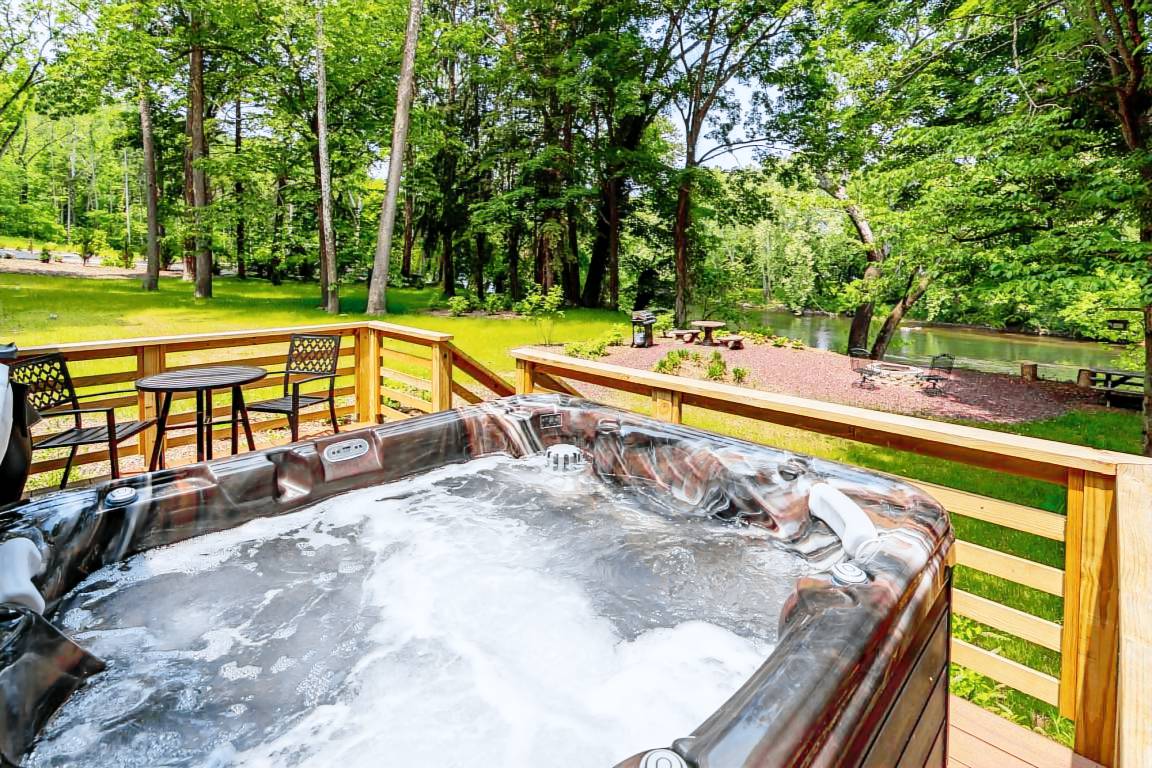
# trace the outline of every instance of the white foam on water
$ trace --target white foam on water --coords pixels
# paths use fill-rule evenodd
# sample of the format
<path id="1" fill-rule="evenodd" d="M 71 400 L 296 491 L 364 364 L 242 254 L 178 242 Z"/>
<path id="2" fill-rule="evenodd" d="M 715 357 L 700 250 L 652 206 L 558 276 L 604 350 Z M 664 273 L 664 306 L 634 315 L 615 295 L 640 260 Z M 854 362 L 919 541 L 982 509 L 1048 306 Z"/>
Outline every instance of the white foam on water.
<path id="1" fill-rule="evenodd" d="M 75 765 L 287 768 L 294 766 L 610 766 L 629 755 L 688 734 L 747 679 L 772 650 L 776 616 L 803 565 L 746 530 L 709 521 L 663 516 L 640 499 L 587 478 L 549 476 L 530 461 L 493 457 L 394 484 L 353 492 L 305 510 L 151 551 L 95 574 L 62 605 L 58 620 L 111 665 L 62 708 L 29 758 L 28 767 Z"/>

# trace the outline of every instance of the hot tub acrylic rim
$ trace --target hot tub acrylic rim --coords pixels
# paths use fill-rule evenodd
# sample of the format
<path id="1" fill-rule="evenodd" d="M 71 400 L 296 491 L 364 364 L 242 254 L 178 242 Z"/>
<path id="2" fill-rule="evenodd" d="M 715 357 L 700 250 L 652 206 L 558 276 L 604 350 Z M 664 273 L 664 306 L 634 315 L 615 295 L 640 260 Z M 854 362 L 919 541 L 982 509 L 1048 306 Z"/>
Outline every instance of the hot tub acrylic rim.
<path id="1" fill-rule="evenodd" d="M 9 522 L 14 514 L 24 519 L 31 512 L 78 503 L 95 516 L 115 512 L 101 503 L 108 492 L 117 487 L 132 486 L 139 494 L 138 504 L 153 504 L 152 491 L 179 477 L 184 483 L 182 492 L 204 497 L 226 489 L 218 480 L 234 471 L 247 472 L 261 464 L 275 473 L 292 463 L 321 464 L 325 446 L 351 439 L 367 439 L 378 444 L 382 438 L 412 436 L 446 429 L 462 441 L 468 441 L 467 418 L 503 409 L 594 411 L 606 418 L 667 433 L 680 439 L 703 438 L 710 442 L 738 448 L 751 455 L 782 453 L 766 446 L 650 419 L 636 414 L 561 395 L 516 396 L 498 401 L 367 428 L 357 431 L 175 469 L 108 482 L 90 488 L 56 492 L 0 509 L 0 538 L 19 534 Z M 729 750 L 733 721 L 752 718 L 760 731 L 758 743 L 793 744 L 800 752 L 813 753 L 828 745 L 794 737 L 796 729 L 780 721 L 765 722 L 762 710 L 757 717 L 755 702 L 787 685 L 794 700 L 818 705 L 823 713 L 845 697 L 843 678 L 834 686 L 826 685 L 824 672 L 810 668 L 802 683 L 795 675 L 794 658 L 774 651 L 734 695 L 687 737 L 677 741 L 674 748 L 696 765 L 718 765 L 708 755 Z M 928 569 L 907 580 L 899 594 L 891 595 L 892 608 L 879 623 L 866 610 L 856 610 L 855 622 L 835 625 L 826 609 L 780 631 L 778 649 L 824 642 L 838 649 L 838 658 L 859 669 L 866 662 L 870 644 L 859 642 L 860 629 L 872 628 L 869 637 L 884 634 L 885 627 L 909 615 L 909 607 L 930 605 L 946 581 L 947 557 L 952 538 L 950 528 L 933 543 Z M 276 502 L 286 502 L 286 507 L 267 514 L 284 513 L 370 483 L 333 482 L 315 486 L 297 496 L 291 485 L 277 486 Z M 943 515 L 943 509 L 920 491 L 903 482 L 884 477 L 887 483 L 899 486 Z M 54 585 L 58 588 L 49 599 L 49 616 L 59 598 L 79 581 L 82 576 Z M 835 585 L 835 590 L 852 600 L 854 593 L 876 588 L 871 583 L 858 587 Z M 438 466 L 467 461 L 487 453 L 472 454 L 469 447 Z M 802 456 L 803 460 L 819 467 L 839 467 L 856 474 L 863 470 Z M 411 476 L 435 468 L 426 464 L 403 476 Z M 42 536 L 31 536 L 41 548 L 51 548 Z M 195 535 L 236 526 L 239 522 L 200 531 Z M 126 550 L 111 554 L 118 560 L 139 550 Z M 871 692 L 852 689 L 856 698 Z M 882 659 L 873 658 L 873 666 L 884 663 Z M 878 478 L 880 473 L 863 473 Z"/>

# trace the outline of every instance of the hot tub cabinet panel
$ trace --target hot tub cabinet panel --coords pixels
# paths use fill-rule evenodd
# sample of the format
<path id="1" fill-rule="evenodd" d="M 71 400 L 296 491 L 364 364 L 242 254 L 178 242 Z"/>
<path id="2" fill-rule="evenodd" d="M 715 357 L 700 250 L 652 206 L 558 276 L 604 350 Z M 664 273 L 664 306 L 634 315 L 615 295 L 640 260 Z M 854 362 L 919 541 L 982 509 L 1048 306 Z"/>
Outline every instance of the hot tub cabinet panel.
<path id="1" fill-rule="evenodd" d="M 759 526 L 781 547 L 802 556 L 810 566 L 783 610 L 777 649 L 727 702 L 684 738 L 623 761 L 619 766 L 683 765 L 710 768 L 809 766 L 941 766 L 945 765 L 952 531 L 942 507 L 917 489 L 881 475 L 663 422 L 564 396 L 533 395 L 512 398 L 197 465 L 119 480 L 92 488 L 56 493 L 0 509 L 0 544 L 33 550 L 27 575 L 35 589 L 21 591 L 19 567 L 6 573 L 1 599 L 25 603 L 0 606 L 0 690 L 6 703 L 0 721 L 0 760 L 17 765 L 57 706 L 102 665 L 46 621 L 62 596 L 97 569 L 144 550 L 310 506 L 339 493 L 380 484 L 492 454 L 528 456 L 559 446 L 547 459 L 576 462 L 605 481 L 626 485 L 659 503 L 670 514 L 702 516 Z"/>

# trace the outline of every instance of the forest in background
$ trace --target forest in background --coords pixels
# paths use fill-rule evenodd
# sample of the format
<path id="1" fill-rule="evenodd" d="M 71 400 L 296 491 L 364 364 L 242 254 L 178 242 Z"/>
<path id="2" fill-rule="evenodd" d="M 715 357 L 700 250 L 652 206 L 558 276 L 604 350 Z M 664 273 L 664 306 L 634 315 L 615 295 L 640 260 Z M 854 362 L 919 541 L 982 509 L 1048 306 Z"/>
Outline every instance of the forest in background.
<path id="1" fill-rule="evenodd" d="M 1152 219 L 1152 162 L 1146 139 L 1152 96 L 1144 68 L 1149 9 L 1125 0 L 882 0 L 587 0 L 564 4 L 529 0 L 408 3 L 398 0 L 82 0 L 18 0 L 5 6 L 0 29 L 0 232 L 11 243 L 48 241 L 111 260 L 181 263 L 199 296 L 211 296 L 211 273 L 226 269 L 253 278 L 316 280 L 319 302 L 338 312 L 340 283 L 367 279 L 374 265 L 406 23 L 414 7 L 421 11 L 411 123 L 388 271 L 391 285 L 433 283 L 489 307 L 508 307 L 530 292 L 556 288 L 570 305 L 631 308 L 637 298 L 676 310 L 677 318 L 734 311 L 744 300 L 854 315 L 852 346 L 867 346 L 878 358 L 905 316 L 1134 342 L 1144 331 L 1108 329 L 1109 308 L 1146 306 Z"/>

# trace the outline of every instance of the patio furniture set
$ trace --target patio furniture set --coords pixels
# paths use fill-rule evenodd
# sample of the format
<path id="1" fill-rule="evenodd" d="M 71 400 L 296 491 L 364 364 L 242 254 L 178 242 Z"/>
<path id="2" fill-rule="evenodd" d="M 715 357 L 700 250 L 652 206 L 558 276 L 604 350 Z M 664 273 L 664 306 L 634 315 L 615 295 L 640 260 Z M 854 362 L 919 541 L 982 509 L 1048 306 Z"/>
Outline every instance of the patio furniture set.
<path id="1" fill-rule="evenodd" d="M 726 334 L 719 336 L 713 335 L 726 327 L 726 323 L 720 321 L 698 320 L 690 323 L 694 329 L 678 329 L 669 331 L 668 335 L 687 344 L 694 343 L 701 346 L 725 346 L 732 350 L 738 350 L 743 348 L 744 337 L 738 334 Z M 655 315 L 649 311 L 639 311 L 633 313 L 632 319 L 633 331 L 632 347 L 651 347 L 654 343 L 652 328 L 655 323 Z"/>
<path id="2" fill-rule="evenodd" d="M 852 370 L 861 377 L 857 384 L 861 387 L 875 387 L 878 380 L 893 383 L 918 385 L 925 388 L 925 394 L 932 395 L 942 394 L 951 379 L 954 363 L 954 356 L 945 353 L 933 356 L 927 369 L 917 366 L 872 359 L 865 348 L 852 348 L 849 353 Z"/>
<path id="3" fill-rule="evenodd" d="M 140 378 L 133 389 L 78 394 L 63 354 L 54 353 L 19 361 L 10 366 L 10 380 L 27 387 L 28 403 L 40 418 L 73 417 L 73 426 L 33 441 L 33 451 L 64 448 L 69 450 L 59 488 L 64 488 L 80 446 L 107 443 L 112 478 L 119 478 L 119 445 L 154 426 L 156 433 L 148 471 L 164 467 L 164 436 L 170 431 L 195 429 L 197 462 L 213 459 L 212 430 L 223 423 L 231 426 L 231 453 L 238 452 L 239 429 L 242 425 L 249 450 L 256 450 L 248 415 L 252 412 L 279 414 L 288 418 L 293 443 L 299 439 L 300 410 L 327 403 L 333 431 L 338 432 L 334 391 L 340 344 L 339 335 L 296 334 L 291 337 L 283 374 L 281 397 L 246 404 L 242 386 L 263 380 L 269 373 L 264 367 L 239 365 L 186 367 Z M 117 421 L 114 407 L 81 408 L 82 400 L 138 392 L 155 396 L 157 418 Z M 195 418 L 192 424 L 168 423 L 174 396 L 190 393 L 195 396 Z M 230 417 L 222 421 L 213 417 L 213 391 L 231 391 Z M 328 389 L 302 395 L 301 385 L 327 379 Z M 84 425 L 83 415 L 102 415 L 99 425 Z"/>

